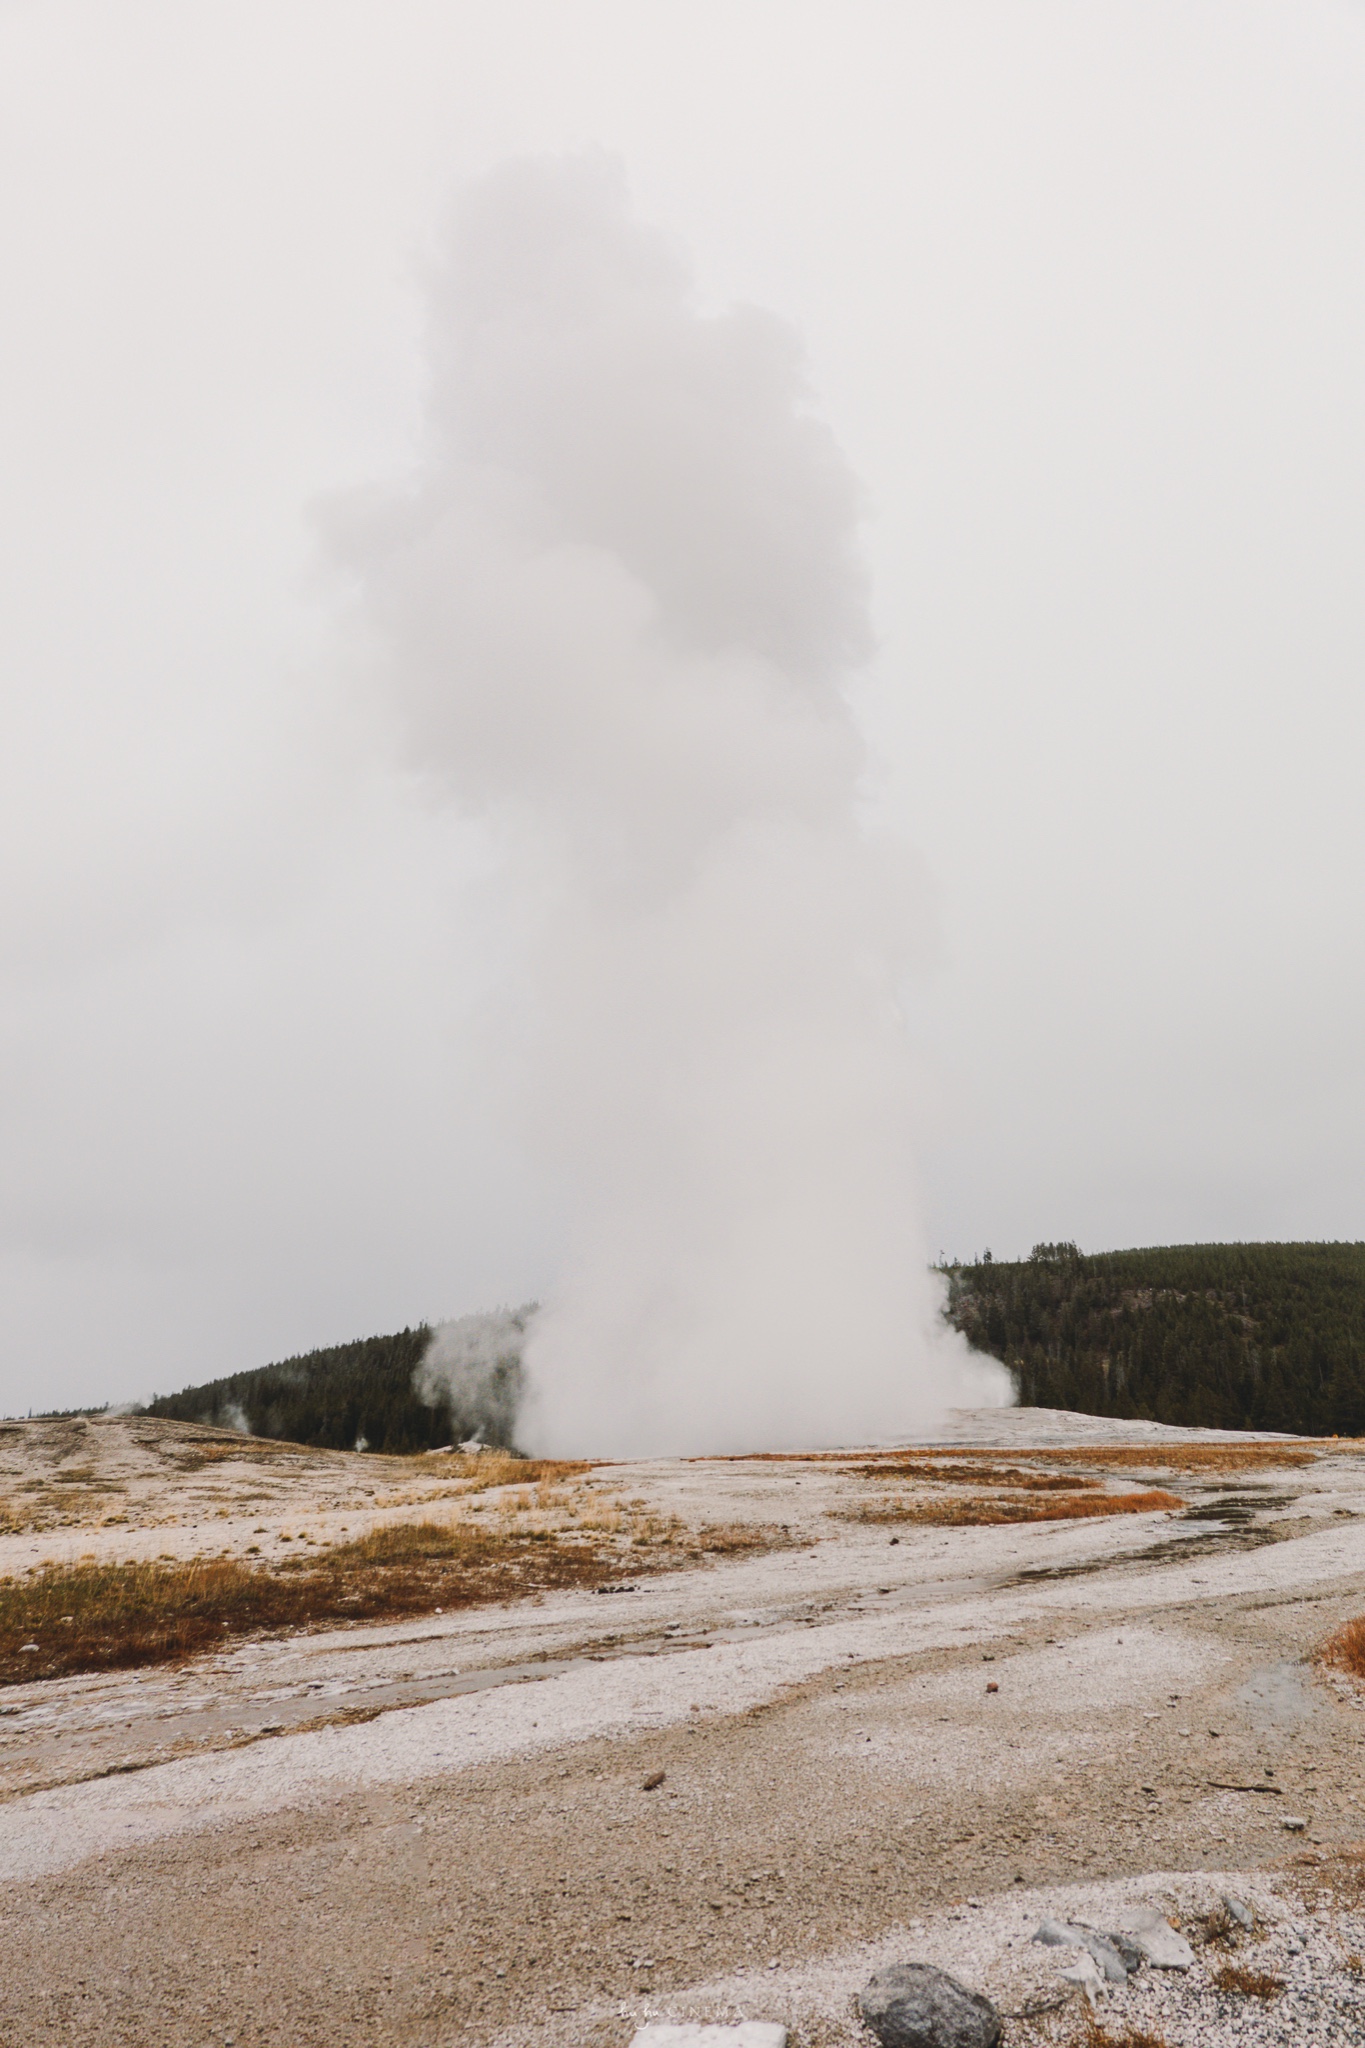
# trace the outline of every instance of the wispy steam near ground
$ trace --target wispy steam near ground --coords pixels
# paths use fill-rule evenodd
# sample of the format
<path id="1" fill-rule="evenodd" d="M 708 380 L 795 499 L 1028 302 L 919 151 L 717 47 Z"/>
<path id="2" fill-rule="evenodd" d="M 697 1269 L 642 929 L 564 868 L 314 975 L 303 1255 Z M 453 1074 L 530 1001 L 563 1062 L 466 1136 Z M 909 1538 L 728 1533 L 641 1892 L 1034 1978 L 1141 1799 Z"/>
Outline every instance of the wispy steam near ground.
<path id="1" fill-rule="evenodd" d="M 434 300 L 429 421 L 424 467 L 410 489 L 348 508 L 335 543 L 361 579 L 366 646 L 405 722 L 412 759 L 497 840 L 512 965 L 488 1082 L 503 1092 L 526 1145 L 563 1188 L 572 1229 L 560 1283 L 528 1331 L 520 1442 L 539 1453 L 634 1454 L 862 1440 L 921 1426 L 944 1404 L 1008 1399 L 1005 1377 L 939 1328 L 912 1167 L 917 1087 L 897 994 L 923 926 L 913 871 L 899 847 L 871 838 L 858 821 L 863 748 L 842 687 L 871 646 L 857 542 L 858 488 L 830 432 L 809 412 L 797 339 L 779 320 L 753 309 L 700 313 L 683 256 L 667 237 L 635 222 L 618 167 L 595 157 L 507 164 L 464 197 Z"/>

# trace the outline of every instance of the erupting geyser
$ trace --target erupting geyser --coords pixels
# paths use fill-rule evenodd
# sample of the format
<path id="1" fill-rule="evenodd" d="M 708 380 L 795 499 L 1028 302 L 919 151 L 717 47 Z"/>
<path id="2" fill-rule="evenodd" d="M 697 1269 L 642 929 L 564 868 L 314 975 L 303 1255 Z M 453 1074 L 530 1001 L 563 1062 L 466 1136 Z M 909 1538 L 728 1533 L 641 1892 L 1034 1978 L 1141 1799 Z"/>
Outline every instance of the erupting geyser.
<path id="1" fill-rule="evenodd" d="M 410 488 L 351 512 L 341 546 L 361 579 L 366 632 L 417 759 L 501 844 L 506 929 L 515 936 L 503 1059 L 522 1139 L 567 1190 L 567 1248 L 560 1280 L 528 1331 L 519 1442 L 541 1453 L 642 1454 L 857 1441 L 919 1428 L 948 1403 L 1008 1400 L 1007 1377 L 942 1328 L 919 1225 L 912 1163 L 916 1085 L 897 992 L 923 919 L 907 858 L 859 822 L 863 746 L 841 686 L 872 644 L 855 538 L 859 491 L 831 434 L 807 409 L 798 341 L 775 317 L 747 308 L 704 316 L 674 242 L 633 220 L 617 166 L 596 156 L 505 165 L 469 192 L 458 209 L 434 311 L 425 462 Z"/>

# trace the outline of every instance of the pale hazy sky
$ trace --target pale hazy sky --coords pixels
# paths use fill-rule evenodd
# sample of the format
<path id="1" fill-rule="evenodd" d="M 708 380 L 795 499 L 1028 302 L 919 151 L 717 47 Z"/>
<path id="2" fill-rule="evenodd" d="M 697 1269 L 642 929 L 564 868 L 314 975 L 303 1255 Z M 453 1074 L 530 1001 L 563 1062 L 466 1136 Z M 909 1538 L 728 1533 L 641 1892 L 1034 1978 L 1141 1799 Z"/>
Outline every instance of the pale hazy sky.
<path id="1" fill-rule="evenodd" d="M 909 999 L 924 1070 L 920 1179 L 935 1253 L 1238 1237 L 1365 1237 L 1365 5 L 1283 0 L 800 5 L 277 1 L 230 5 L 0 3 L 0 1408 L 137 1396 L 305 1347 L 534 1294 L 553 1279 L 563 1210 L 490 1114 L 467 1026 L 500 968 L 500 934 L 476 885 L 489 849 L 404 762 L 392 715 L 348 663 L 337 622 L 347 594 L 319 539 L 329 495 L 403 477 L 422 431 L 425 300 L 452 193 L 505 156 L 601 146 L 623 159 L 638 213 L 687 245 L 706 306 L 763 305 L 803 333 L 817 404 L 865 484 L 878 654 L 856 698 L 878 765 L 868 804 L 914 846 L 935 931 Z"/>

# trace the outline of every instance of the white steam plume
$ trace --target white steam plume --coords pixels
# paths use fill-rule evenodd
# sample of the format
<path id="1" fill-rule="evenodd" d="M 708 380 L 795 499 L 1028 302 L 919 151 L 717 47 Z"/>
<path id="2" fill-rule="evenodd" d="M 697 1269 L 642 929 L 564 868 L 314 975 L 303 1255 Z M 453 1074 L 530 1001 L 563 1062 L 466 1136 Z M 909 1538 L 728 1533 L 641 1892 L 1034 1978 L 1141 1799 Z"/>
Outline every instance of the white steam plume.
<path id="1" fill-rule="evenodd" d="M 464 197 L 436 298 L 426 464 L 410 491 L 353 509 L 338 542 L 362 580 L 366 629 L 421 766 L 497 832 L 518 963 L 507 1043 L 523 1136 L 567 1188 L 572 1228 L 562 1281 L 527 1333 L 521 1443 L 544 1453 L 634 1454 L 857 1441 L 920 1428 L 948 1403 L 1008 1400 L 1007 1377 L 944 1332 L 919 1226 L 912 1162 L 916 1088 L 896 991 L 923 920 L 903 855 L 859 826 L 863 747 L 841 685 L 871 648 L 863 576 L 855 549 L 858 488 L 831 434 L 807 411 L 799 345 L 787 327 L 752 308 L 703 316 L 674 243 L 633 220 L 616 165 L 590 157 L 505 165 Z"/>
<path id="2" fill-rule="evenodd" d="M 419 1397 L 434 1407 L 447 1408 L 454 1434 L 460 1438 L 478 1437 L 488 1444 L 512 1446 L 523 1391 L 523 1356 L 526 1330 L 537 1306 L 533 1302 L 519 1309 L 473 1314 L 437 1324 L 413 1381 Z"/>

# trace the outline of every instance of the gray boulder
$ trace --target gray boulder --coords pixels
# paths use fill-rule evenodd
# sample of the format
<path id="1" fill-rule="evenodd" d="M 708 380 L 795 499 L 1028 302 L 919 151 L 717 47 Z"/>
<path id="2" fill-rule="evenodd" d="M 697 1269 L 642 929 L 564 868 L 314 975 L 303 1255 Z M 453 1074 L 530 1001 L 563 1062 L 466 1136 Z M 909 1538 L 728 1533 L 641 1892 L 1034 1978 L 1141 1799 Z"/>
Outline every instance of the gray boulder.
<path id="1" fill-rule="evenodd" d="M 887 1967 L 873 1975 L 859 1997 L 860 2015 L 884 2048 L 997 2048 L 1002 2036 L 1002 2020 L 989 2000 L 969 1990 L 948 1974 L 929 1965 L 911 1963 Z"/>

